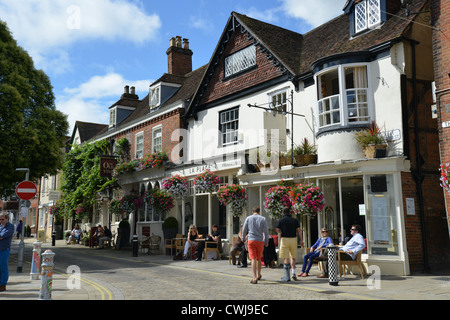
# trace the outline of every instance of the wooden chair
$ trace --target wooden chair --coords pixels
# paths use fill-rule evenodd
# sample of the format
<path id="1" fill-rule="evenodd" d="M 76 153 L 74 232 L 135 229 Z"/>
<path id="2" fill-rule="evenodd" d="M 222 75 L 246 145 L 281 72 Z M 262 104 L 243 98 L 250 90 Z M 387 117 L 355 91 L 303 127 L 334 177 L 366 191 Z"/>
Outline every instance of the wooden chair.
<path id="1" fill-rule="evenodd" d="M 170 255 L 173 256 L 173 250 L 177 249 L 176 248 L 175 239 L 165 239 L 165 243 L 164 246 L 165 250 L 165 254 L 167 254 L 167 249 L 170 249 Z M 176 238 L 182 238 L 183 236 L 182 234 L 178 234 L 177 233 Z"/>
<path id="2" fill-rule="evenodd" d="M 149 254 L 159 254 L 159 250 L 161 242 L 161 237 L 156 235 L 152 235 L 154 236 L 149 237 Z"/>
<path id="3" fill-rule="evenodd" d="M 231 250 L 232 246 L 236 241 L 238 237 L 236 236 L 235 235 L 232 239 L 232 241 L 229 246 L 229 264 L 233 263 L 232 262 L 232 255 Z M 234 254 L 234 255 L 236 255 L 234 256 L 239 258 L 242 251 L 237 250 Z"/>
<path id="4" fill-rule="evenodd" d="M 92 247 L 98 246 L 97 236 L 96 238 L 95 236 L 96 232 L 98 228 L 96 227 L 92 227 L 90 231 L 89 242 L 89 246 Z"/>
<path id="5" fill-rule="evenodd" d="M 353 265 L 357 265 L 359 267 L 360 273 L 362 278 L 364 278 L 364 274 L 365 272 L 363 264 L 362 266 L 361 257 L 362 251 L 360 251 L 357 255 L 355 260 L 344 260 L 341 258 L 341 254 L 344 255 L 342 254 L 349 255 L 342 251 L 338 251 L 338 258 L 339 276 L 342 277 L 341 266 L 343 270 L 344 268 L 344 276 L 345 274 L 345 266 Z"/>
<path id="6" fill-rule="evenodd" d="M 205 241 L 205 246 L 204 251 L 205 261 L 207 261 L 207 252 L 217 252 L 217 257 L 219 261 L 221 259 L 221 255 L 223 252 L 221 239 L 220 235 L 217 242 L 213 241 Z"/>
<path id="7" fill-rule="evenodd" d="M 181 237 L 180 238 L 176 237 L 179 239 L 175 239 L 175 252 L 178 253 L 178 250 L 184 251 L 185 244 L 187 240 L 188 239 Z"/>

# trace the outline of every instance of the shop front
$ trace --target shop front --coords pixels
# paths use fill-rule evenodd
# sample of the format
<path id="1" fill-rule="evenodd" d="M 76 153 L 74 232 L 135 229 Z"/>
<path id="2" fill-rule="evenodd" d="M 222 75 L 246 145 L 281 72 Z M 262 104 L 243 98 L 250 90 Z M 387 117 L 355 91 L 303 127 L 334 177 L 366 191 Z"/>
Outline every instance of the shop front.
<path id="1" fill-rule="evenodd" d="M 372 265 L 378 266 L 383 274 L 400 275 L 409 275 L 410 271 L 406 243 L 401 172 L 409 172 L 409 162 L 403 157 L 388 157 L 390 158 L 366 159 L 319 164 L 301 167 L 286 166 L 270 175 L 257 173 L 242 175 L 238 176 L 239 182 L 245 186 L 249 195 L 249 206 L 258 205 L 264 209 L 265 194 L 269 188 L 278 184 L 281 180 L 297 184 L 305 184 L 312 183 L 320 187 L 324 194 L 326 203 L 325 208 L 315 216 L 306 216 L 298 217 L 304 232 L 305 246 L 309 247 L 314 243 L 319 235 L 319 230 L 323 227 L 327 227 L 330 236 L 336 244 L 344 243 L 349 239 L 351 226 L 355 224 L 361 225 L 361 232 L 366 241 L 367 245 L 362 254 L 362 260 L 367 268 Z M 269 220 L 269 228 L 275 226 L 276 221 L 270 218 L 262 209 L 263 213 Z"/>

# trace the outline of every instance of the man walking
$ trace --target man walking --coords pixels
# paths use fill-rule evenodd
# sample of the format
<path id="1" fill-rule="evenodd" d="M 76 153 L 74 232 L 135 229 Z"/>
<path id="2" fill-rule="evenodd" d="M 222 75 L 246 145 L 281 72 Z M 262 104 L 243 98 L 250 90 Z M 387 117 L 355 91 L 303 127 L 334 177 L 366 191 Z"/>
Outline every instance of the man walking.
<path id="1" fill-rule="evenodd" d="M 298 220 L 292 217 L 290 208 L 283 208 L 283 217 L 277 222 L 276 229 L 277 233 L 281 233 L 280 252 L 279 258 L 284 258 L 284 265 L 285 275 L 280 279 L 285 282 L 290 281 L 290 270 L 292 270 L 292 276 L 293 280 L 297 280 L 295 269 L 295 261 L 297 250 L 297 232 L 300 237 L 300 245 L 303 246 L 303 237 Z"/>
<path id="2" fill-rule="evenodd" d="M 269 243 L 269 235 L 266 218 L 260 215 L 260 209 L 258 206 L 254 206 L 252 211 L 252 215 L 246 218 L 242 231 L 242 236 L 244 240 L 248 234 L 247 243 L 247 247 L 252 266 L 253 280 L 249 283 L 256 284 L 261 278 L 261 259 L 265 245 L 267 247 Z"/>
<path id="3" fill-rule="evenodd" d="M 14 225 L 9 222 L 9 214 L 4 212 L 0 213 L 0 292 L 7 290 L 6 289 L 6 285 L 8 281 L 9 277 L 9 271 L 8 267 L 10 248 L 11 243 L 14 232 Z"/>

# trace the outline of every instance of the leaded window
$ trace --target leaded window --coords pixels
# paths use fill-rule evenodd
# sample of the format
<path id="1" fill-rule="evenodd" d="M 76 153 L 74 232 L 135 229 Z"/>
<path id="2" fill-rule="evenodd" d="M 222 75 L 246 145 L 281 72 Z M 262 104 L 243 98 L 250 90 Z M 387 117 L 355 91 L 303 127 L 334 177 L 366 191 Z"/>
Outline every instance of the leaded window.
<path id="1" fill-rule="evenodd" d="M 225 77 L 227 77 L 247 69 L 252 67 L 256 65 L 256 47 L 253 45 L 232 54 L 225 59 Z"/>
<path id="2" fill-rule="evenodd" d="M 381 23 L 381 0 L 364 0 L 355 5 L 355 33 L 358 33 L 370 28 L 374 27 Z"/>

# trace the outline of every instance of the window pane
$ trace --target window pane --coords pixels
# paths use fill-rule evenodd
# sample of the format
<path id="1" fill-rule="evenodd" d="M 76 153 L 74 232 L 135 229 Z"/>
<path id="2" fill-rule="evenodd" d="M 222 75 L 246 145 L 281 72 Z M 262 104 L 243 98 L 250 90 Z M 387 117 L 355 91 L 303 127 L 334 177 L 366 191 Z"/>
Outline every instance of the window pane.
<path id="1" fill-rule="evenodd" d="M 256 46 L 252 45 L 233 54 L 225 59 L 225 77 L 230 76 L 236 73 L 244 70 L 256 65 Z"/>

